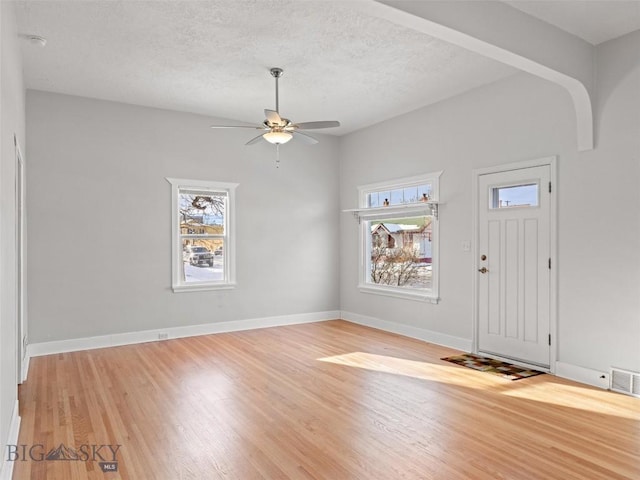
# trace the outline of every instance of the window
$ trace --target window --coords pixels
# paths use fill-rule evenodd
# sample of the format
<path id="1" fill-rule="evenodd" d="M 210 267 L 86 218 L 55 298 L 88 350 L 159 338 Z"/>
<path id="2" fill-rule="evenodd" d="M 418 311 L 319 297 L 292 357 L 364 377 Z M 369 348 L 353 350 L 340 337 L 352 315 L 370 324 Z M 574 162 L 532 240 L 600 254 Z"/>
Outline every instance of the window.
<path id="1" fill-rule="evenodd" d="M 361 227 L 361 241 L 360 290 L 365 292 L 438 302 L 438 283 L 437 279 L 438 221 L 439 172 L 432 174 L 359 187 L 360 207 L 357 211 Z"/>
<path id="2" fill-rule="evenodd" d="M 172 187 L 172 287 L 175 292 L 232 288 L 235 284 L 234 229 L 234 217 L 235 189 L 238 184 L 167 178 Z"/>
<path id="3" fill-rule="evenodd" d="M 504 186 L 491 188 L 490 203 L 490 209 L 498 209 L 520 207 L 537 207 L 539 203 L 539 185 L 536 183 L 527 184 Z"/>

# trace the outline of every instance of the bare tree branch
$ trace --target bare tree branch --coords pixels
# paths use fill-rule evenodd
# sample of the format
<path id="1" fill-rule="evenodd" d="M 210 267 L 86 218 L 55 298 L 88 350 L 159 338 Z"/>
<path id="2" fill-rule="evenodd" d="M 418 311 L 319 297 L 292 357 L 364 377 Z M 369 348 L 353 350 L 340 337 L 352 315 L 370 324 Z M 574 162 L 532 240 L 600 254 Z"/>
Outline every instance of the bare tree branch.
<path id="1" fill-rule="evenodd" d="M 225 210 L 225 197 L 215 195 L 207 196 L 203 195 L 181 194 L 179 210 L 182 223 L 186 223 L 190 218 L 193 221 L 199 219 L 202 224 L 205 215 L 210 216 L 218 216 L 223 217 Z"/>
<path id="2" fill-rule="evenodd" d="M 374 283 L 379 284 L 401 286 L 407 285 L 419 278 L 419 268 L 418 264 L 420 260 L 419 254 L 417 250 L 409 247 L 401 248 L 387 248 L 381 245 L 375 245 L 372 250 L 371 263 L 371 279 Z"/>

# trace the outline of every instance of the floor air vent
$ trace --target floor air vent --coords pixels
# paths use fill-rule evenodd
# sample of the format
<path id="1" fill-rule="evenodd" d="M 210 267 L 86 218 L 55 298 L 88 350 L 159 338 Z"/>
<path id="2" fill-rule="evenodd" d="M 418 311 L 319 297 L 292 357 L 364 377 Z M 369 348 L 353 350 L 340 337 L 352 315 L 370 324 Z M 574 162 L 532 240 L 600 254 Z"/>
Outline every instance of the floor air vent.
<path id="1" fill-rule="evenodd" d="M 634 396 L 640 397 L 640 373 L 614 368 L 612 368 L 610 378 L 610 390 Z"/>

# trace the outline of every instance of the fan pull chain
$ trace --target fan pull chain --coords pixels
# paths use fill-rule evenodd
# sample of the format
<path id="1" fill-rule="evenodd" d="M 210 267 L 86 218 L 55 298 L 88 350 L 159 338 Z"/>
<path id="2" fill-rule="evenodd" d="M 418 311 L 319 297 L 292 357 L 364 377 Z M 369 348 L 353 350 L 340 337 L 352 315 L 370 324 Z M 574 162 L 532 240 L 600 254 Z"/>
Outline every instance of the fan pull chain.
<path id="1" fill-rule="evenodd" d="M 279 168 L 280 164 L 279 147 L 280 144 L 276 144 L 276 168 Z"/>

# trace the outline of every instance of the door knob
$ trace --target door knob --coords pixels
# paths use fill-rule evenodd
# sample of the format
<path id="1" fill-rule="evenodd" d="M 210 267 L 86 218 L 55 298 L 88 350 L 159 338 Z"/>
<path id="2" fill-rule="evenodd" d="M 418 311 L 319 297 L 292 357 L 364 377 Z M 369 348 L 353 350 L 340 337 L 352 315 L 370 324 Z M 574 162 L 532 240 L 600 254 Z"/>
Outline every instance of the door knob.
<path id="1" fill-rule="evenodd" d="M 483 268 L 478 269 L 479 272 L 483 274 L 487 273 L 488 271 L 489 270 L 485 267 L 481 267 Z"/>

